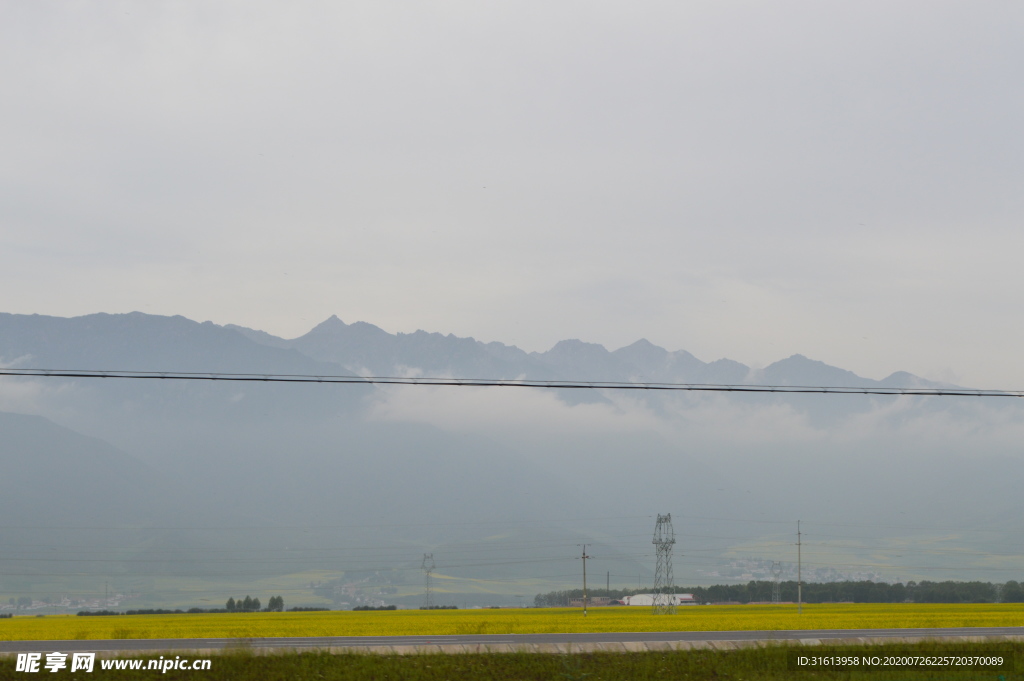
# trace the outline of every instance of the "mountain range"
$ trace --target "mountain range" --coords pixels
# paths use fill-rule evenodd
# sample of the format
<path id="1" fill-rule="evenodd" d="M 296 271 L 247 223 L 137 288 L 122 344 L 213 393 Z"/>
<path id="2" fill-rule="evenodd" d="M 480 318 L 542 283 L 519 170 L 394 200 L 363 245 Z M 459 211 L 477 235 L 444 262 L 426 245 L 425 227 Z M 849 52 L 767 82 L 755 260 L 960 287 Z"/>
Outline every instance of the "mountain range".
<path id="1" fill-rule="evenodd" d="M 609 351 L 601 345 L 574 339 L 560 341 L 546 352 L 529 352 L 497 342 L 485 343 L 473 339 L 420 331 L 409 334 L 391 334 L 367 322 L 346 323 L 333 315 L 301 337 L 287 340 L 264 332 L 230 324 L 225 326 L 262 345 L 284 349 L 294 349 L 315 360 L 338 364 L 347 371 L 381 376 L 416 368 L 428 375 L 487 378 L 553 380 L 618 381 L 722 384 L 763 383 L 781 385 L 824 385 L 866 387 L 909 387 L 938 385 L 904 372 L 897 372 L 881 380 L 872 380 L 797 354 L 757 371 L 737 361 L 726 358 L 704 363 L 685 350 L 669 351 L 642 339 L 620 349 Z"/>
<path id="2" fill-rule="evenodd" d="M 66 575 L 103 572 L 156 585 L 157 575 L 224 580 L 316 572 L 356 575 L 371 567 L 414 576 L 422 552 L 434 552 L 440 569 L 480 602 L 500 602 L 528 582 L 541 589 L 566 583 L 563 552 L 582 540 L 602 547 L 608 578 L 649 574 L 650 516 L 671 510 L 680 520 L 680 546 L 698 551 L 676 574 L 680 582 L 707 583 L 718 568 L 743 555 L 778 561 L 789 556 L 788 519 L 819 524 L 820 560 L 854 574 L 869 567 L 891 577 L 912 572 L 908 542 L 953 542 L 929 570 L 990 578 L 1003 576 L 1008 558 L 970 562 L 970 552 L 995 555 L 1021 508 L 1014 491 L 1024 480 L 1015 434 L 1023 421 L 1016 405 L 936 398 L 772 395 L 619 394 L 614 391 L 572 391 L 98 379 L 6 378 L 0 380 L 0 511 L 10 522 L 0 548 L 23 572 L 0 577 L 0 593 L 28 589 L 58 564 Z M 642 340 L 616 350 L 568 339 L 541 353 L 437 333 L 390 334 L 371 324 L 330 318 L 295 340 L 239 326 L 135 313 L 68 318 L 0 313 L 0 365 L 23 368 L 221 373 L 404 375 L 686 383 L 911 387 L 941 385 L 901 372 L 876 381 L 796 354 L 757 371 L 731 359 L 703 362 L 684 350 L 669 351 Z M 59 547 L 80 545 L 85 527 L 104 528 L 89 540 L 118 559 Z M 841 538 L 851 522 L 875 542 L 865 551 Z M 35 549 L 41 536 L 54 544 L 44 555 Z M 955 530 L 982 525 L 988 535 Z"/>

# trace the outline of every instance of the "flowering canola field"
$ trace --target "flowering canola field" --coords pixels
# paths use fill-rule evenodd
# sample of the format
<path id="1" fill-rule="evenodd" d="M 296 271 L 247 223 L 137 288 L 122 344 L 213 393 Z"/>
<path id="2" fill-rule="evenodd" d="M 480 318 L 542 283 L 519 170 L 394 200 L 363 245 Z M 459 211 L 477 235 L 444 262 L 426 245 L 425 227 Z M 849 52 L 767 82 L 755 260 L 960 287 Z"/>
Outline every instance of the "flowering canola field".
<path id="1" fill-rule="evenodd" d="M 829 629 L 1010 626 L 1024 626 L 1024 604 L 827 604 L 805 605 L 801 615 L 793 605 L 721 606 L 691 606 L 679 608 L 676 615 L 653 615 L 648 608 L 620 607 L 591 608 L 585 618 L 579 608 L 452 610 L 410 610 L 355 612 L 240 613 L 112 616 L 29 616 L 0 619 L 0 640 L 134 639 L 139 638 L 259 638 L 263 637 L 498 634 L 609 632 Z"/>

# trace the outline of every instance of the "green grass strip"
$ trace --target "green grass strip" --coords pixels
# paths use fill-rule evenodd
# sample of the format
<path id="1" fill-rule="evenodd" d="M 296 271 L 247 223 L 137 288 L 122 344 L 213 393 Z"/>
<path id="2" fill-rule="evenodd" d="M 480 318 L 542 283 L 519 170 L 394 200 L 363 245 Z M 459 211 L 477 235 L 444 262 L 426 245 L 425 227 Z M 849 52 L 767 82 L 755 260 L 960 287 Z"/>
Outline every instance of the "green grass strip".
<path id="1" fill-rule="evenodd" d="M 330 680 L 347 681 L 447 681 L 469 679 L 561 681 L 729 680 L 742 681 L 807 680 L 895 681 L 919 679 L 1010 681 L 1024 679 L 1024 643 L 947 643 L 925 642 L 916 644 L 889 644 L 873 646 L 777 646 L 729 651 L 705 650 L 635 653 L 531 654 L 524 653 L 443 655 L 429 654 L 408 656 L 352 653 L 334 655 L 320 652 L 262 655 L 242 650 L 213 657 L 210 671 L 152 671 L 130 672 L 99 669 L 99 659 L 94 673 L 42 672 L 38 676 L 53 679 L 160 679 L 218 681 L 222 679 L 274 681 Z M 884 656 L 892 653 L 943 656 L 962 654 L 1012 656 L 1011 669 L 990 670 L 945 668 L 936 670 L 890 668 L 879 670 L 794 670 L 789 659 L 792 650 L 822 656 Z M 29 678 L 35 675 L 16 672 L 14 659 L 0 660 L 0 680 Z"/>

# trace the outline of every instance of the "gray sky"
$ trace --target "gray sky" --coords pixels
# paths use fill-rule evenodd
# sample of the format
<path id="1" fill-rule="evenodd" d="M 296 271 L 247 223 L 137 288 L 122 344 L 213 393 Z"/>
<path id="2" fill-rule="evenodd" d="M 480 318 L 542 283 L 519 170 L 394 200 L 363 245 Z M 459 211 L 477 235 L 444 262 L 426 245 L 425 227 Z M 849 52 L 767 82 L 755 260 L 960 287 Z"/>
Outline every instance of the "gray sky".
<path id="1" fill-rule="evenodd" d="M 1013 2 L 515 2 L 249 2 L 10 2 L 0 7 L 0 311 L 65 315 L 136 310 L 248 325 L 291 338 L 331 315 L 375 323 L 390 331 L 438 330 L 540 350 L 571 336 L 618 348 L 640 337 L 711 360 L 722 356 L 761 365 L 797 352 L 879 379 L 896 369 L 981 387 L 1024 388 L 1021 252 L 1024 91 L 1024 5 Z"/>

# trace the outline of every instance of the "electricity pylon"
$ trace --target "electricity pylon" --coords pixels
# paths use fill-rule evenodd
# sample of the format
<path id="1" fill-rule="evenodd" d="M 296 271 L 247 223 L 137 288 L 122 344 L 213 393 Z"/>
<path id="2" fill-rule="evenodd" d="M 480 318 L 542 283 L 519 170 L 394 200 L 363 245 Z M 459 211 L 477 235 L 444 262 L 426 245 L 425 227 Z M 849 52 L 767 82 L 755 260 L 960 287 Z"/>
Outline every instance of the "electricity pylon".
<path id="1" fill-rule="evenodd" d="M 433 605 L 432 601 L 431 580 L 432 573 L 436 566 L 432 554 L 424 553 L 420 568 L 425 571 L 425 594 L 424 607 L 429 609 Z"/>
<path id="2" fill-rule="evenodd" d="M 658 514 L 652 542 L 656 551 L 656 566 L 655 570 L 652 611 L 655 614 L 675 614 L 675 602 L 672 562 L 672 552 L 675 541 L 674 532 L 671 521 L 671 514 L 662 515 Z"/>

